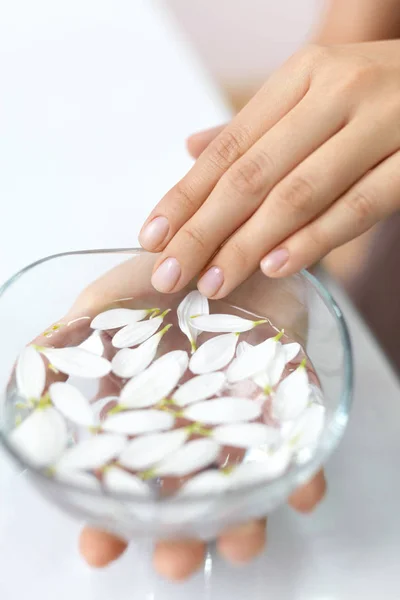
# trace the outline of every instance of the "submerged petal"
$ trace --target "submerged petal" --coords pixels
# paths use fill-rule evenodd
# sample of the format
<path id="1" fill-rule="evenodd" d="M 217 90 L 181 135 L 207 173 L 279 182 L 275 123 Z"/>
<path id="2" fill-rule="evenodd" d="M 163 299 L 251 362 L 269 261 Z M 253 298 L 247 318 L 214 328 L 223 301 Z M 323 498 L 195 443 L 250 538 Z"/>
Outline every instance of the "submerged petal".
<path id="1" fill-rule="evenodd" d="M 193 352 L 196 348 L 196 342 L 199 332 L 192 326 L 191 317 L 195 315 L 203 315 L 209 313 L 209 308 L 208 299 L 201 294 L 198 290 L 194 290 L 187 295 L 178 306 L 177 313 L 180 330 L 189 338 Z"/>
<path id="2" fill-rule="evenodd" d="M 233 333 L 246 332 L 258 325 L 266 322 L 266 320 L 254 321 L 242 318 L 238 316 L 229 314 L 212 314 L 208 315 L 200 314 L 201 315 L 196 315 L 191 318 L 191 323 L 194 328 L 200 331 L 208 332 Z"/>
<path id="3" fill-rule="evenodd" d="M 177 494 L 177 497 L 184 497 L 194 495 L 196 494 L 201 495 L 215 494 L 222 493 L 228 489 L 230 482 L 230 480 L 228 476 L 220 471 L 216 470 L 208 470 L 193 477 L 183 485 Z"/>
<path id="4" fill-rule="evenodd" d="M 253 347 L 252 345 L 245 341 L 241 341 L 237 346 L 236 353 L 236 357 L 238 357 L 245 353 L 248 350 Z"/>
<path id="5" fill-rule="evenodd" d="M 173 476 L 182 477 L 202 469 L 214 462 L 217 458 L 220 451 L 220 446 L 214 441 L 210 439 L 197 439 L 188 443 L 170 455 L 157 466 L 154 470 L 157 476 Z"/>
<path id="6" fill-rule="evenodd" d="M 261 412 L 261 406 L 253 400 L 244 398 L 228 397 L 222 397 L 217 399 L 200 402 L 189 406 L 183 412 L 184 417 L 190 420 L 202 423 L 208 425 L 248 421 L 254 420 L 260 416 Z"/>
<path id="7" fill-rule="evenodd" d="M 103 423 L 102 427 L 104 431 L 119 433 L 127 435 L 138 435 L 158 431 L 167 430 L 173 427 L 175 420 L 174 415 L 166 411 L 149 409 L 150 410 L 135 410 L 122 412 L 108 416 Z"/>
<path id="8" fill-rule="evenodd" d="M 311 390 L 306 369 L 302 366 L 300 366 L 283 380 L 279 385 L 275 393 L 272 398 L 272 413 L 275 418 L 283 421 L 295 419 L 304 411 L 308 404 Z"/>
<path id="9" fill-rule="evenodd" d="M 138 477 L 116 466 L 111 466 L 105 470 L 102 481 L 104 486 L 108 491 L 120 493 L 130 493 L 144 497 L 151 496 L 151 492 L 149 486 L 142 480 Z"/>
<path id="10" fill-rule="evenodd" d="M 297 356 L 301 349 L 301 345 L 296 342 L 285 344 L 282 346 L 285 356 L 286 363 L 290 362 Z"/>
<path id="11" fill-rule="evenodd" d="M 155 357 L 160 342 L 163 336 L 171 326 L 170 325 L 152 336 L 138 347 L 134 349 L 124 348 L 118 351 L 112 360 L 112 369 L 115 374 L 123 378 L 130 378 L 140 373 L 148 367 Z"/>
<path id="12" fill-rule="evenodd" d="M 158 368 L 165 363 L 171 364 L 172 362 L 176 363 L 179 367 L 181 375 L 182 376 L 185 372 L 188 366 L 189 361 L 188 352 L 180 350 L 176 350 L 167 353 L 162 356 L 155 361 L 154 365 L 158 364 Z"/>
<path id="13" fill-rule="evenodd" d="M 96 420 L 90 404 L 79 389 L 68 383 L 60 382 L 56 382 L 51 385 L 49 389 L 49 394 L 52 402 L 59 412 L 72 422 L 82 426 L 91 427 L 95 425 Z"/>
<path id="14" fill-rule="evenodd" d="M 236 382 L 246 378 L 249 378 L 267 369 L 275 357 L 277 342 L 274 338 L 270 338 L 257 345 L 247 349 L 244 353 L 234 359 L 228 369 L 227 374 L 227 378 L 229 382 Z"/>
<path id="15" fill-rule="evenodd" d="M 164 433 L 143 435 L 129 442 L 121 454 L 118 460 L 119 464 L 131 470 L 143 470 L 148 469 L 179 448 L 186 442 L 189 436 L 189 432 L 184 428 L 180 428 Z"/>
<path id="16" fill-rule="evenodd" d="M 280 433 L 278 429 L 259 423 L 233 423 L 235 424 L 222 425 L 215 428 L 212 433 L 212 437 L 220 444 L 234 447 L 245 448 L 255 448 L 259 446 L 271 446 L 276 444 L 280 438 Z"/>
<path id="17" fill-rule="evenodd" d="M 108 463 L 119 455 L 126 443 L 126 439 L 123 436 L 111 434 L 100 434 L 85 440 L 67 449 L 58 462 L 55 467 L 57 471 L 87 470 L 100 468 Z"/>
<path id="18" fill-rule="evenodd" d="M 101 337 L 100 331 L 94 331 L 88 338 L 81 343 L 78 347 L 99 356 L 102 356 L 104 351 L 104 346 Z"/>
<path id="19" fill-rule="evenodd" d="M 157 361 L 147 369 L 129 381 L 123 389 L 120 395 L 119 404 L 126 408 L 146 408 L 154 405 L 167 396 L 176 386 L 181 376 L 181 365 L 171 356 L 169 360 Z"/>
<path id="20" fill-rule="evenodd" d="M 68 375 L 86 378 L 99 378 L 108 374 L 111 370 L 111 363 L 106 359 L 93 353 L 78 347 L 64 347 L 66 348 L 46 349 L 40 350 L 55 368 L 61 372 Z"/>
<path id="21" fill-rule="evenodd" d="M 288 446 L 284 445 L 271 454 L 265 453 L 263 460 L 259 460 L 250 462 L 244 462 L 234 469 L 232 473 L 228 476 L 231 488 L 238 488 L 244 486 L 251 485 L 263 481 L 269 481 L 282 475 L 288 467 L 292 457 L 292 452 Z"/>
<path id="22" fill-rule="evenodd" d="M 287 437 L 288 442 L 296 452 L 305 448 L 314 446 L 318 440 L 323 430 L 325 422 L 325 407 L 320 404 L 314 403 L 305 409 L 305 410 L 295 422 Z"/>
<path id="23" fill-rule="evenodd" d="M 19 356 L 16 368 L 16 381 L 19 395 L 26 399 L 38 399 L 41 397 L 44 390 L 46 378 L 46 370 L 44 362 L 38 351 L 31 346 L 26 346 Z"/>
<path id="24" fill-rule="evenodd" d="M 223 372 L 214 372 L 201 375 L 195 377 L 180 386 L 173 396 L 173 398 L 177 405 L 181 406 L 185 406 L 195 402 L 209 398 L 217 394 L 224 386 L 226 378 Z"/>
<path id="25" fill-rule="evenodd" d="M 214 337 L 201 345 L 191 358 L 189 365 L 190 370 L 197 375 L 219 370 L 226 366 L 234 357 L 238 336 L 234 333 L 230 333 Z"/>
<path id="26" fill-rule="evenodd" d="M 37 467 L 42 467 L 50 465 L 57 461 L 67 445 L 68 435 L 66 424 L 64 419 L 53 407 L 47 407 L 43 409 L 36 409 L 15 429 L 10 433 L 9 438 L 10 443 L 17 453 L 21 455 L 23 459 Z"/>
<path id="27" fill-rule="evenodd" d="M 156 309 L 140 309 L 114 308 L 116 309 L 111 309 L 98 314 L 91 322 L 91 329 L 108 330 L 119 328 L 145 319 L 149 313 L 154 311 Z"/>
<path id="28" fill-rule="evenodd" d="M 144 342 L 154 334 L 157 332 L 163 321 L 163 315 L 160 315 L 149 320 L 135 323 L 126 326 L 118 331 L 114 336 L 112 340 L 112 345 L 116 348 L 126 348 L 138 345 Z"/>
<path id="29" fill-rule="evenodd" d="M 55 475 L 55 479 L 61 482 L 85 489 L 100 490 L 100 483 L 98 479 L 93 475 L 85 472 L 69 470 L 57 469 Z"/>

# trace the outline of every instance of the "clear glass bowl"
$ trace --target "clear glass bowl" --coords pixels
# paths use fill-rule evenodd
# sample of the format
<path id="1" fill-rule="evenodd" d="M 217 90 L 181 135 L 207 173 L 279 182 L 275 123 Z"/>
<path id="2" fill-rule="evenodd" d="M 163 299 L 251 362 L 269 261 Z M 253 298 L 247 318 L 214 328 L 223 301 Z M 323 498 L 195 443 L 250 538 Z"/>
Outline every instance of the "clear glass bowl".
<path id="1" fill-rule="evenodd" d="M 308 480 L 319 470 L 342 437 L 348 418 L 351 401 L 352 379 L 352 354 L 347 327 L 340 309 L 328 292 L 313 276 L 306 272 L 281 280 L 268 279 L 259 270 L 234 291 L 225 301 L 256 314 L 267 316 L 276 327 L 283 329 L 288 336 L 302 344 L 312 362 L 321 383 L 326 409 L 325 426 L 315 451 L 307 462 L 292 465 L 284 475 L 273 481 L 260 482 L 223 494 L 196 495 L 179 499 L 149 500 L 129 494 L 103 494 L 52 479 L 24 462 L 9 445 L 5 428 L 5 394 L 1 401 L 0 424 L 0 439 L 5 448 L 40 492 L 61 508 L 99 528 L 108 530 L 127 538 L 142 536 L 166 538 L 171 537 L 195 537 L 211 539 L 227 526 L 265 515 L 284 502 L 294 489 Z M 50 256 L 25 268 L 4 284 L 0 290 L 0 325 L 2 333 L 0 383 L 5 390 L 19 352 L 41 332 L 50 331 L 40 342 L 53 345 L 59 332 L 51 330 L 51 325 L 62 320 L 76 323 L 79 329 L 80 318 L 95 314 L 128 298 L 143 298 L 147 306 L 162 306 L 166 299 L 152 288 L 150 281 L 152 268 L 156 257 L 139 249 L 86 251 Z M 196 286 L 192 281 L 186 291 Z"/>

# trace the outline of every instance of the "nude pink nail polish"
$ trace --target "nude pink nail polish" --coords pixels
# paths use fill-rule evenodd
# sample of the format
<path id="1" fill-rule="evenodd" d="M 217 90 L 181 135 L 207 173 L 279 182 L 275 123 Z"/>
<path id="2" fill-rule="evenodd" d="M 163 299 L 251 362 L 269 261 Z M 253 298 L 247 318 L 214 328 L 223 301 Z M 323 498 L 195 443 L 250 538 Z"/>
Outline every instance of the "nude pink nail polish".
<path id="1" fill-rule="evenodd" d="M 181 275 L 181 268 L 178 262 L 175 258 L 168 258 L 163 261 L 154 273 L 151 279 L 151 282 L 154 288 L 158 291 L 164 293 L 170 292 L 176 285 Z"/>
<path id="2" fill-rule="evenodd" d="M 289 254 L 288 250 L 282 248 L 273 251 L 261 260 L 261 270 L 267 275 L 273 274 L 280 270 L 286 263 L 289 258 Z"/>
<path id="3" fill-rule="evenodd" d="M 214 266 L 209 269 L 201 278 L 198 283 L 198 289 L 204 296 L 211 297 L 216 294 L 221 287 L 224 281 L 224 276 L 223 271 L 221 268 Z"/>
<path id="4" fill-rule="evenodd" d="M 139 236 L 139 240 L 142 247 L 148 250 L 152 250 L 157 248 L 163 242 L 167 235 L 169 230 L 169 223 L 166 217 L 161 216 L 157 217 L 151 221 L 147 225 L 141 232 Z"/>

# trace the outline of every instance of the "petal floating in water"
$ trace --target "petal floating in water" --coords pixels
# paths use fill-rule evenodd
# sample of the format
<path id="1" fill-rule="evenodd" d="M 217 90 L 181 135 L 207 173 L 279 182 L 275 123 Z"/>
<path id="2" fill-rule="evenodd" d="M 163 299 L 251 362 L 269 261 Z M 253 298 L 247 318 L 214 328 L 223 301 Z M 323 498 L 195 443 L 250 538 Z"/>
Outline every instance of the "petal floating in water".
<path id="1" fill-rule="evenodd" d="M 191 344 L 192 351 L 196 351 L 196 343 L 199 332 L 193 326 L 191 319 L 194 315 L 203 315 L 209 313 L 209 308 L 208 299 L 201 294 L 198 290 L 194 290 L 187 295 L 178 306 L 177 313 L 180 330 L 188 337 Z"/>
<path id="2" fill-rule="evenodd" d="M 213 400 L 208 400 L 191 405 L 183 411 L 184 418 L 208 425 L 218 424 L 250 421 L 259 417 L 261 413 L 261 406 L 253 400 L 244 398 L 228 397 L 223 397 Z"/>
<path id="3" fill-rule="evenodd" d="M 201 495 L 215 494 L 222 493 L 229 488 L 230 481 L 227 475 L 217 470 L 208 470 L 193 477 L 183 485 L 177 494 L 177 497 L 184 497 L 194 495 L 196 494 Z"/>
<path id="4" fill-rule="evenodd" d="M 238 316 L 229 314 L 212 314 L 208 315 L 200 314 L 201 315 L 196 315 L 191 318 L 191 323 L 194 328 L 200 331 L 208 332 L 227 333 L 236 333 L 248 331 L 258 325 L 266 322 L 266 320 L 254 321 L 242 318 Z"/>
<path id="5" fill-rule="evenodd" d="M 79 443 L 67 449 L 55 466 L 56 470 L 65 471 L 96 469 L 102 467 L 118 456 L 121 452 L 126 443 L 126 439 L 123 436 L 111 434 L 103 434 L 94 436 Z"/>
<path id="6" fill-rule="evenodd" d="M 226 378 L 223 372 L 214 372 L 201 375 L 195 377 L 180 386 L 173 396 L 175 403 L 180 406 L 185 406 L 195 402 L 209 398 L 217 394 L 224 386 Z"/>
<path id="7" fill-rule="evenodd" d="M 304 411 L 308 404 L 311 390 L 306 369 L 301 365 L 281 382 L 272 398 L 272 413 L 274 418 L 283 421 L 295 419 Z"/>
<path id="8" fill-rule="evenodd" d="M 81 343 L 78 347 L 99 356 L 102 356 L 104 351 L 104 346 L 101 337 L 100 331 L 94 331 L 88 338 Z"/>
<path id="9" fill-rule="evenodd" d="M 51 407 L 47 407 L 43 409 L 36 409 L 15 429 L 10 433 L 9 438 L 10 443 L 18 454 L 28 462 L 37 467 L 42 467 L 51 465 L 58 460 L 66 447 L 68 439 L 68 434 L 65 421 L 58 411 Z"/>
<path id="10" fill-rule="evenodd" d="M 220 444 L 234 447 L 247 448 L 255 448 L 261 446 L 271 446 L 276 444 L 280 438 L 280 433 L 278 429 L 259 423 L 233 423 L 235 424 L 222 425 L 215 428 L 212 433 L 212 437 Z"/>
<path id="11" fill-rule="evenodd" d="M 294 343 L 289 343 L 282 346 L 285 357 L 286 363 L 288 363 L 292 361 L 298 354 L 300 352 L 301 348 L 300 344 L 293 342 Z"/>
<path id="12" fill-rule="evenodd" d="M 164 317 L 167 311 L 166 312 L 152 319 L 131 324 L 126 326 L 118 331 L 114 336 L 112 340 L 112 345 L 117 349 L 132 347 L 140 344 L 144 342 L 149 338 L 154 335 L 161 325 Z"/>
<path id="13" fill-rule="evenodd" d="M 84 472 L 79 471 L 58 469 L 55 474 L 55 479 L 61 482 L 85 489 L 100 490 L 100 483 L 98 479 L 94 475 Z"/>
<path id="14" fill-rule="evenodd" d="M 144 319 L 152 312 L 156 309 L 139 309 L 115 308 L 102 312 L 95 317 L 91 323 L 91 328 L 101 330 L 109 330 L 123 327 L 140 321 Z"/>
<path id="15" fill-rule="evenodd" d="M 293 427 L 287 437 L 288 443 L 297 451 L 305 448 L 314 446 L 318 440 L 323 430 L 325 422 L 325 407 L 320 404 L 314 403 L 305 409 L 298 419 L 294 423 Z"/>
<path id="16" fill-rule="evenodd" d="M 181 376 L 184 374 L 187 369 L 189 361 L 188 352 L 180 350 L 175 350 L 165 354 L 156 360 L 154 364 L 159 368 L 165 363 L 171 364 L 173 362 L 179 365 Z"/>
<path id="17" fill-rule="evenodd" d="M 122 412 L 108 416 L 103 423 L 102 427 L 104 431 L 113 432 L 128 435 L 137 435 L 170 429 L 174 426 L 175 419 L 174 415 L 166 411 L 149 409 L 150 410 L 135 410 Z"/>
<path id="18" fill-rule="evenodd" d="M 274 338 L 269 338 L 263 342 L 246 350 L 246 351 L 234 359 L 227 372 L 227 378 L 229 382 L 236 382 L 246 378 L 249 378 L 267 369 L 275 357 L 277 342 Z"/>
<path id="19" fill-rule="evenodd" d="M 102 481 L 105 488 L 109 491 L 120 493 L 130 493 L 145 497 L 151 497 L 151 492 L 148 485 L 138 477 L 129 473 L 126 471 L 116 466 L 111 466 L 105 470 Z"/>
<path id="20" fill-rule="evenodd" d="M 86 378 L 99 378 L 108 374 L 111 370 L 111 363 L 106 359 L 93 353 L 78 347 L 66 347 L 64 348 L 48 349 L 46 348 L 41 351 L 53 366 L 59 371 L 68 375 Z"/>
<path id="21" fill-rule="evenodd" d="M 269 481 L 282 475 L 288 467 L 292 456 L 292 453 L 289 447 L 285 445 L 280 448 L 273 453 L 269 455 L 265 453 L 265 460 L 259 460 L 251 462 L 244 462 L 237 466 L 228 477 L 230 481 L 230 488 L 237 488 L 254 484 L 261 481 Z"/>
<path id="22" fill-rule="evenodd" d="M 248 350 L 253 347 L 252 345 L 245 341 L 241 341 L 237 346 L 236 353 L 236 357 L 238 357 L 245 353 Z"/>
<path id="23" fill-rule="evenodd" d="M 78 388 L 68 383 L 64 382 L 56 382 L 51 385 L 49 389 L 49 394 L 52 402 L 59 412 L 72 422 L 82 426 L 91 427 L 96 424 L 96 419 L 90 404 Z"/>
<path id="24" fill-rule="evenodd" d="M 123 466 L 132 470 L 143 470 L 148 469 L 179 448 L 186 442 L 189 436 L 189 432 L 184 428 L 180 428 L 164 433 L 143 435 L 129 442 L 117 461 Z"/>
<path id="25" fill-rule="evenodd" d="M 220 446 L 214 441 L 210 439 L 197 439 L 188 443 L 169 456 L 158 465 L 154 469 L 156 476 L 173 476 L 182 477 L 202 469 L 213 463 L 218 457 L 220 450 Z"/>
<path id="26" fill-rule="evenodd" d="M 16 368 L 16 381 L 19 395 L 27 399 L 38 399 L 41 397 L 44 390 L 46 378 L 46 370 L 44 362 L 38 351 L 31 346 L 26 346 L 19 356 Z"/>
<path id="27" fill-rule="evenodd" d="M 156 355 L 159 344 L 163 336 L 173 325 L 167 325 L 163 330 L 157 333 L 152 336 L 138 347 L 134 349 L 128 348 L 124 348 L 118 351 L 112 360 L 112 371 L 118 376 L 124 378 L 130 378 L 140 373 L 150 365 Z"/>
<path id="28" fill-rule="evenodd" d="M 198 348 L 191 358 L 189 365 L 190 370 L 196 374 L 203 374 L 222 369 L 231 361 L 234 356 L 237 343 L 239 337 L 234 333 L 231 333 L 218 336 L 208 340 Z"/>

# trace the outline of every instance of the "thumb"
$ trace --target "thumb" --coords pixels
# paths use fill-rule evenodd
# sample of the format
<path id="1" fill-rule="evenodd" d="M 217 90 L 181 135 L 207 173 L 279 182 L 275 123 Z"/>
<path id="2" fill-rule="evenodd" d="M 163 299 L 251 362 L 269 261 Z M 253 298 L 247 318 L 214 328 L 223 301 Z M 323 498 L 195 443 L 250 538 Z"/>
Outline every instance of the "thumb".
<path id="1" fill-rule="evenodd" d="M 222 132 L 226 125 L 223 125 L 215 127 L 209 129 L 198 132 L 190 136 L 187 140 L 187 147 L 190 155 L 196 160 L 200 155 L 213 140 Z"/>

